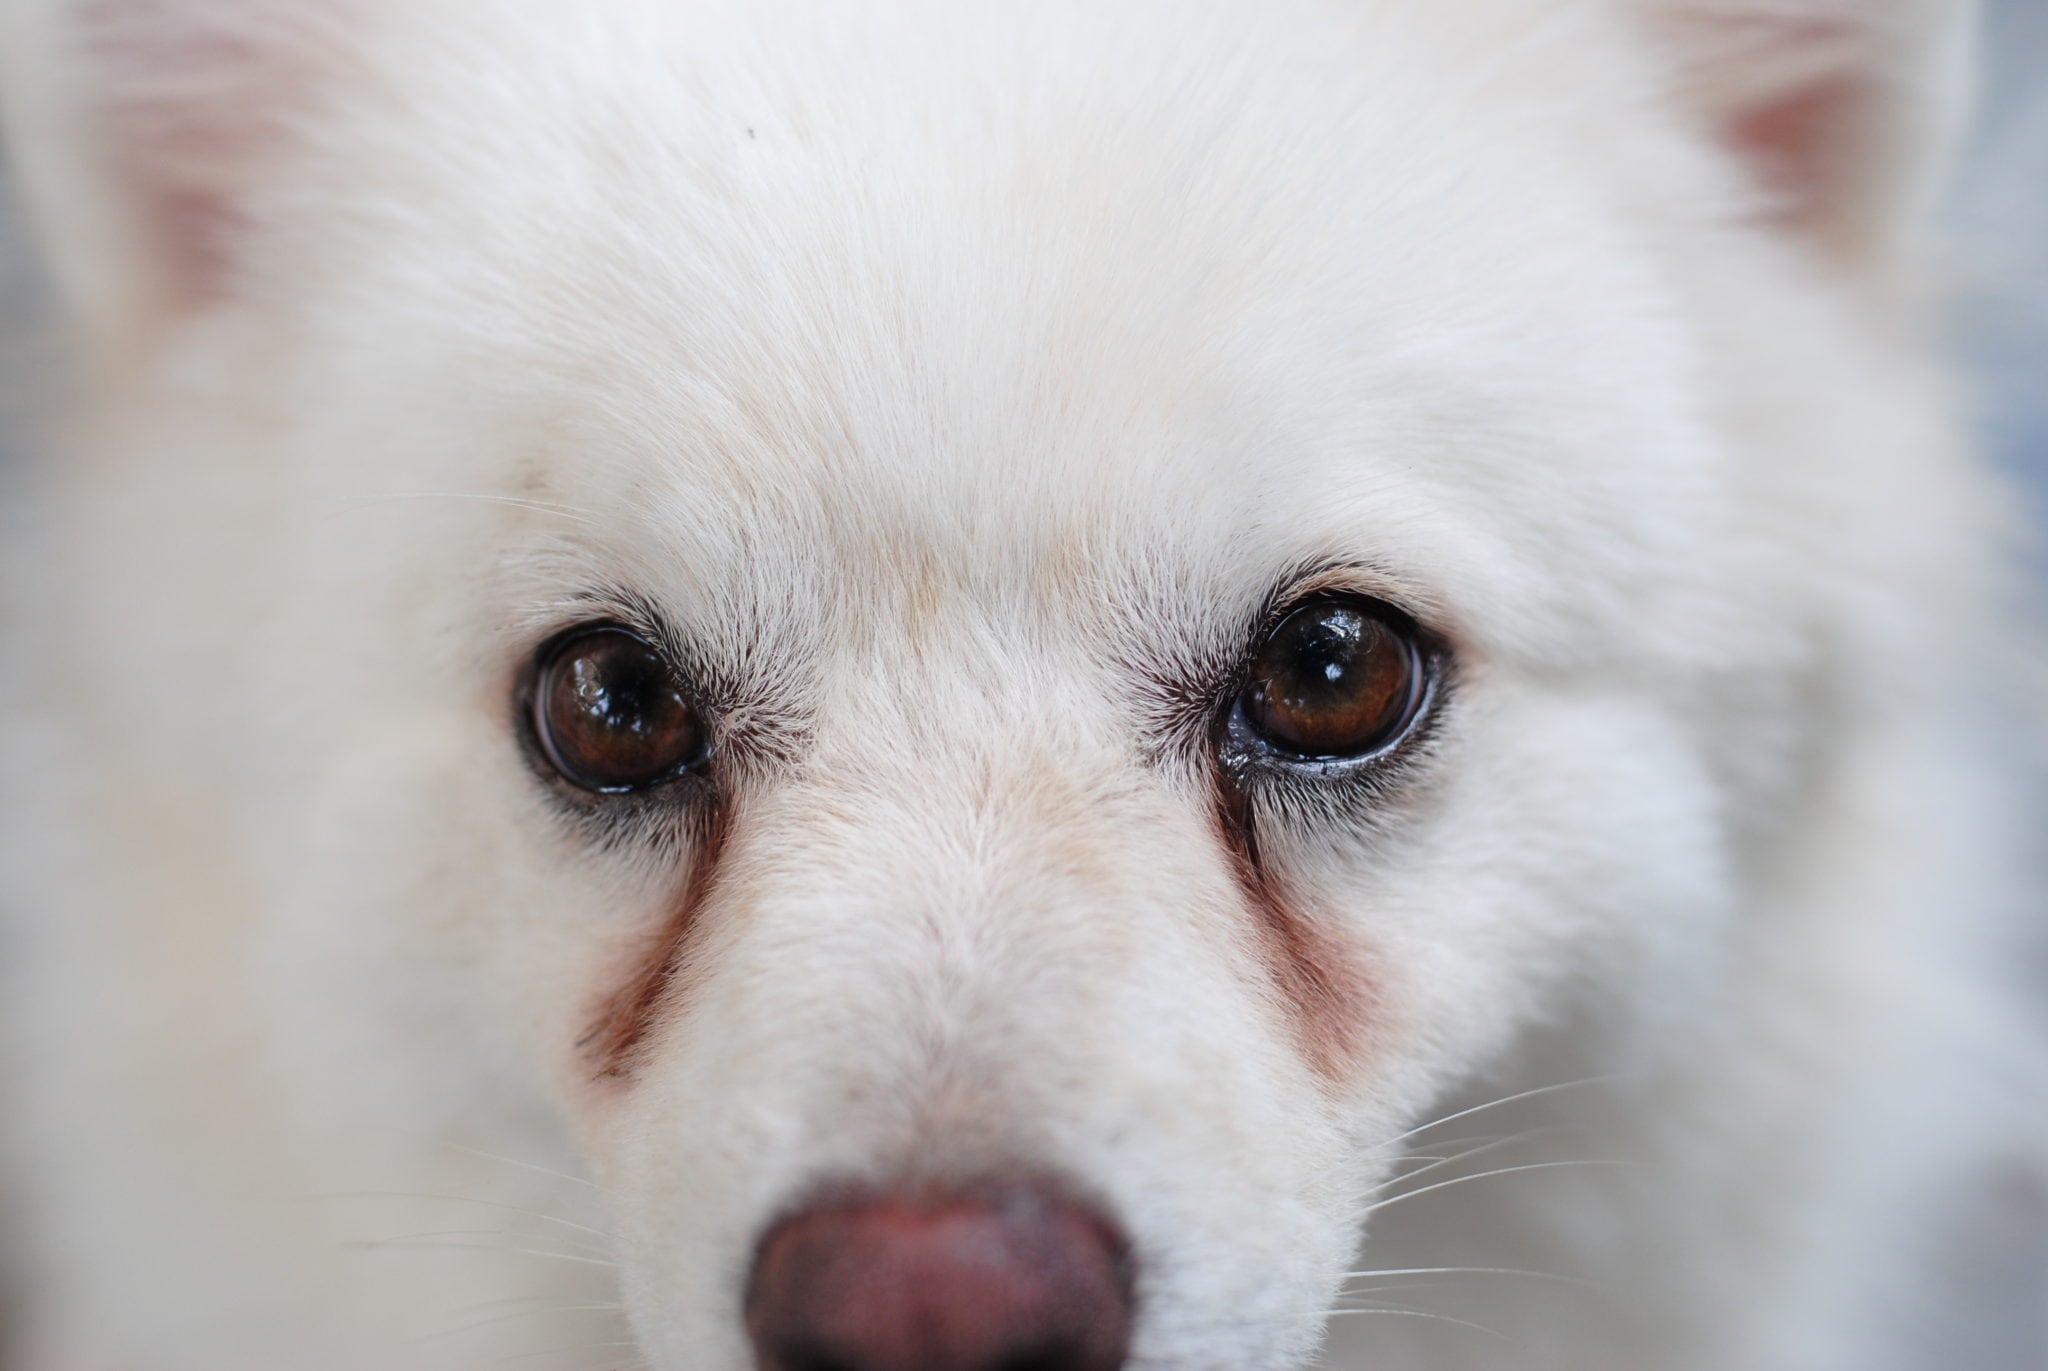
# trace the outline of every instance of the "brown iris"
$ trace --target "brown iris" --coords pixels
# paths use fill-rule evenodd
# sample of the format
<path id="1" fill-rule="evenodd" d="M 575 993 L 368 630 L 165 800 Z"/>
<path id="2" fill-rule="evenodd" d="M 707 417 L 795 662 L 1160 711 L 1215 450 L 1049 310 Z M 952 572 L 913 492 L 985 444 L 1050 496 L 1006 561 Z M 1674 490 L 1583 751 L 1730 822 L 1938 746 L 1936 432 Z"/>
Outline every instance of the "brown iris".
<path id="1" fill-rule="evenodd" d="M 1252 663 L 1241 699 L 1245 720 L 1259 737 L 1280 751 L 1310 758 L 1352 758 L 1379 751 L 1399 739 L 1416 716 L 1425 690 L 1424 662 L 1401 615 L 1387 607 L 1359 599 L 1330 597 L 1294 609 L 1267 636 Z"/>
<path id="2" fill-rule="evenodd" d="M 542 652 L 532 690 L 532 719 L 535 736 L 548 763 L 569 783 L 591 791 L 618 792 L 644 788 L 675 775 L 703 758 L 707 737 L 698 714 L 687 701 L 666 658 L 644 639 L 622 628 L 605 626 L 567 634 Z"/>

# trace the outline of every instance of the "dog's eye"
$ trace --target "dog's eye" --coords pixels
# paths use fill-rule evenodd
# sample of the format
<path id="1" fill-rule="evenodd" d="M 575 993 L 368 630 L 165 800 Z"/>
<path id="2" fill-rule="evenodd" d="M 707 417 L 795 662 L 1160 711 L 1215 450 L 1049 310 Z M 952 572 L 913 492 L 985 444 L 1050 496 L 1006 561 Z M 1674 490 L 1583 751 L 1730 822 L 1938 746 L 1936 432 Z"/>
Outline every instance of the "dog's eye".
<path id="1" fill-rule="evenodd" d="M 532 728 L 547 762 L 568 782 L 586 790 L 613 793 L 642 789 L 669 778 L 703 759 L 709 738 L 696 710 L 688 703 L 667 660 L 657 649 L 633 633 L 619 627 L 599 627 L 573 633 L 552 643 L 538 659 L 532 692 Z"/>
<path id="2" fill-rule="evenodd" d="M 1244 720 L 1261 740 L 1283 753 L 1310 759 L 1351 759 L 1378 752 L 1399 740 L 1416 718 L 1426 692 L 1426 663 L 1402 615 L 1386 606 L 1356 598 L 1328 598 L 1293 609 L 1267 636 L 1252 662 L 1240 700 Z"/>

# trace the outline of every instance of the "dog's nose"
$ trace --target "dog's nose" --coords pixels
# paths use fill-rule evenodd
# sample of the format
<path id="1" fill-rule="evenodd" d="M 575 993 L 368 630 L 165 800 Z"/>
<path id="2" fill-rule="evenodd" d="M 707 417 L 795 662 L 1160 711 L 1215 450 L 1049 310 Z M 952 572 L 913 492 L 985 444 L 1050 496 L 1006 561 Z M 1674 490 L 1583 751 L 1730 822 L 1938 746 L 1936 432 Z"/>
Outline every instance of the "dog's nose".
<path id="1" fill-rule="evenodd" d="M 1132 1314 L 1129 1260 L 1125 1243 L 1111 1222 L 1044 1183 L 1010 1182 L 935 1193 L 884 1194 L 821 1203 L 778 1222 L 761 1241 L 747 1293 L 746 1320 L 760 1371 L 1116 1371 L 1125 1360 Z"/>

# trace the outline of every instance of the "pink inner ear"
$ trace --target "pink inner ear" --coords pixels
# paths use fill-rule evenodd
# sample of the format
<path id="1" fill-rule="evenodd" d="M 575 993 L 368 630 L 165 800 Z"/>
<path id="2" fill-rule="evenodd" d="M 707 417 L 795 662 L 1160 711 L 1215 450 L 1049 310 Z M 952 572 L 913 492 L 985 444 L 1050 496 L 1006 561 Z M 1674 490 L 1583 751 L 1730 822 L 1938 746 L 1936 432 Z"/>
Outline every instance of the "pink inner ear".
<path id="1" fill-rule="evenodd" d="M 171 184 L 144 189 L 140 210 L 158 255 L 159 282 L 164 304 L 178 313 L 199 307 L 225 296 L 232 273 L 234 243 L 242 226 L 242 217 L 230 199 L 222 194 Z"/>
<path id="2" fill-rule="evenodd" d="M 233 243 L 242 225 L 242 216 L 225 198 L 197 191 L 166 190 L 156 196 L 156 205 L 146 212 L 154 219 L 168 251 L 164 288 L 174 309 L 192 309 L 225 295 L 233 261 Z"/>
<path id="3" fill-rule="evenodd" d="M 1760 192 L 1753 211 L 1774 226 L 1863 271 L 1880 267 L 1908 244 L 1931 164 L 1953 112 L 1959 70 L 1956 26 L 1946 7 L 1909 0 L 1643 0 L 1674 70 L 1677 96 L 1742 166 Z"/>
<path id="4" fill-rule="evenodd" d="M 279 134 L 283 103 L 293 98 L 291 78 L 296 54 L 272 50 L 249 33 L 227 31 L 229 24 L 250 22 L 257 7 L 223 4 L 214 10 L 140 0 L 106 0 L 83 11 L 83 49 L 95 82 L 96 134 L 116 187 L 135 222 L 160 302 L 173 310 L 187 310 L 220 297 L 230 284 L 238 241 L 246 224 L 245 197 Z"/>
<path id="5" fill-rule="evenodd" d="M 1843 72 L 1818 80 L 1779 99 L 1742 113 L 1727 129 L 1730 142 L 1750 161 L 1769 194 L 1772 217 L 1787 227 L 1811 234 L 1827 235 L 1837 227 L 1830 218 L 1850 189 L 1855 171 L 1855 137 L 1860 102 L 1868 93 L 1860 74 Z"/>

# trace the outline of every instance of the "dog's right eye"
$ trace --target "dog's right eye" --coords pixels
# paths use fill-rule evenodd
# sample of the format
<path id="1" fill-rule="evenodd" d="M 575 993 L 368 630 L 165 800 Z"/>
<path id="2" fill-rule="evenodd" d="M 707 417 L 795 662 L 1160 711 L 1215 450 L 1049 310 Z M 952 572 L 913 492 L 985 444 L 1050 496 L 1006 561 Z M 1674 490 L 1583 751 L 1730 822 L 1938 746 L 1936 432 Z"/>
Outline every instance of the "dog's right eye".
<path id="1" fill-rule="evenodd" d="M 708 751 L 708 733 L 664 655 L 640 636 L 615 625 L 573 631 L 549 644 L 537 658 L 530 692 L 533 734 L 544 759 L 566 782 L 592 792 L 617 793 L 646 789 L 677 776 L 702 760 Z"/>
<path id="2" fill-rule="evenodd" d="M 1423 710 L 1429 687 L 1429 661 L 1402 614 L 1380 603 L 1355 597 L 1334 596 L 1314 600 L 1295 609 L 1269 632 L 1253 660 L 1237 708 L 1245 730 L 1280 757 L 1338 762 L 1368 758 L 1397 744 Z"/>

